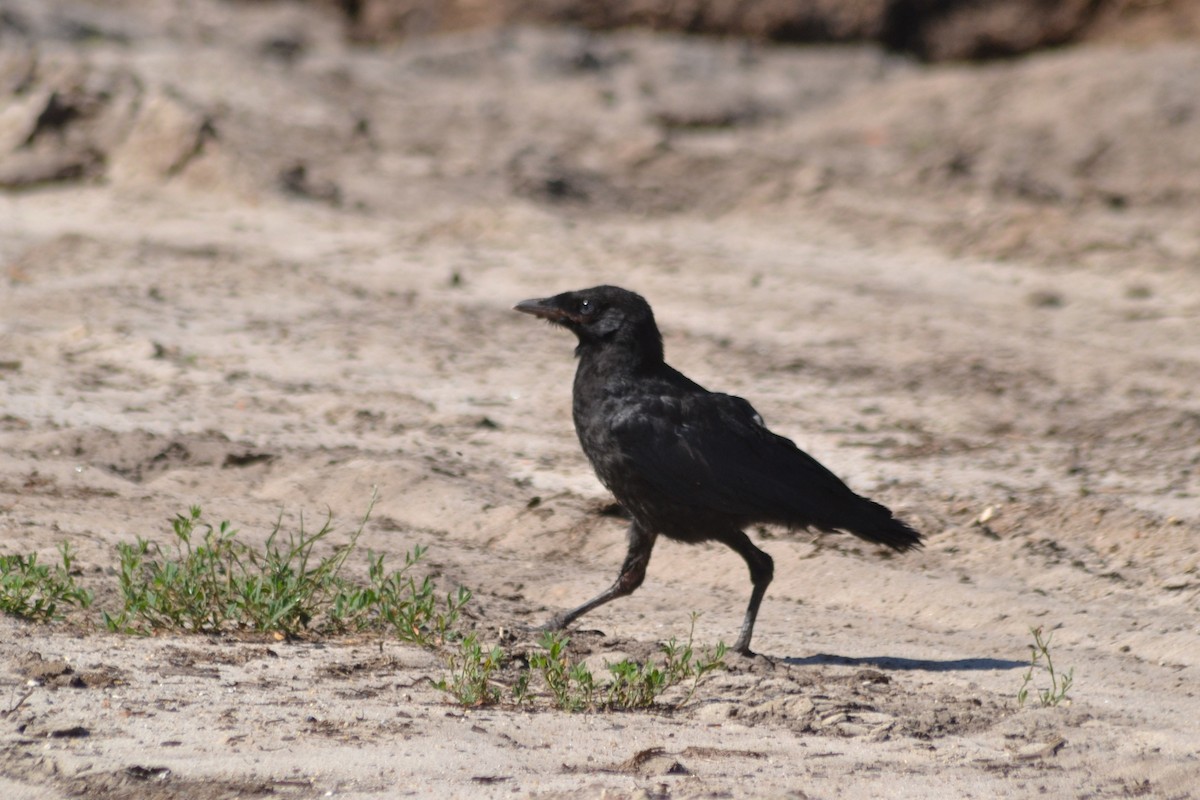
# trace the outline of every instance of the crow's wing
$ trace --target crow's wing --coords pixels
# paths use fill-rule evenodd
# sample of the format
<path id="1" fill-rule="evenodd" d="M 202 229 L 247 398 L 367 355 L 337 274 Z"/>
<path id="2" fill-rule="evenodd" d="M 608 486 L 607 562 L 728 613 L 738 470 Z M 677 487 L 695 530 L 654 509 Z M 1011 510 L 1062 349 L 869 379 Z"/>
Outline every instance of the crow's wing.
<path id="1" fill-rule="evenodd" d="M 624 466 L 674 501 L 752 521 L 773 522 L 830 529 L 855 525 L 857 503 L 867 502 L 853 493 L 840 479 L 787 439 L 770 432 L 752 406 L 742 398 L 718 393 L 692 393 L 683 395 L 648 395 L 626 406 L 613 421 L 612 432 L 624 457 Z"/>

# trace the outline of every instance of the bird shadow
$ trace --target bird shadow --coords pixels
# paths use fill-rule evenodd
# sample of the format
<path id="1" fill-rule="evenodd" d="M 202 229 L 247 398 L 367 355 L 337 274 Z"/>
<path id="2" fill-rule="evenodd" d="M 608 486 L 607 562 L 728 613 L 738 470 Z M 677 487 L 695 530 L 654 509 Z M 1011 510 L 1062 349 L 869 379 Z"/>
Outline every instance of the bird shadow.
<path id="1" fill-rule="evenodd" d="M 851 657 L 828 654 L 817 654 L 806 657 L 790 657 L 782 659 L 785 664 L 799 666 L 834 665 L 853 666 L 871 666 L 879 669 L 896 671 L 917 670 L 935 672 L 1008 670 L 1027 667 L 1030 662 L 991 658 L 975 658 L 939 660 L 912 659 L 887 656 Z"/>

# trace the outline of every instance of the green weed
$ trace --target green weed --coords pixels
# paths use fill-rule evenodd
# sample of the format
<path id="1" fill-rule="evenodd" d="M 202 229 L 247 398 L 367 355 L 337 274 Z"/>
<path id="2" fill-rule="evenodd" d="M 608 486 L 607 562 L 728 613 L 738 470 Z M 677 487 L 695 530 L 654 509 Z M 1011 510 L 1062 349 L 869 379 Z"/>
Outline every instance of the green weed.
<path id="1" fill-rule="evenodd" d="M 546 631 L 538 642 L 539 651 L 531 652 L 528 657 L 529 668 L 539 674 L 550 692 L 555 706 L 565 711 L 576 711 L 591 707 L 594 702 L 595 682 L 591 673 L 582 662 L 572 665 L 566 654 L 566 648 L 570 641 L 568 637 L 560 633 Z"/>
<path id="2" fill-rule="evenodd" d="M 302 517 L 298 531 L 282 536 L 282 515 L 261 550 L 253 548 L 238 539 L 237 532 L 227 520 L 214 525 L 206 521 L 199 505 L 173 519 L 174 553 L 139 536 L 135 544 L 119 543 L 119 581 L 125 608 L 117 615 L 104 614 L 105 624 L 112 630 L 146 633 L 155 630 L 177 630 L 212 633 L 234 628 L 295 634 L 307 628 L 317 614 L 340 591 L 339 573 L 363 526 L 329 558 L 314 558 L 313 550 L 333 531 L 331 515 L 316 533 L 306 530 Z"/>
<path id="3" fill-rule="evenodd" d="M 724 658 L 728 649 L 724 642 L 719 642 L 713 650 L 706 653 L 700 658 L 696 658 L 693 646 L 694 628 L 699 615 L 693 611 L 687 642 L 680 645 L 674 637 L 663 646 L 665 661 L 666 680 L 669 685 L 683 684 L 690 679 L 686 696 L 677 704 L 681 706 L 686 705 L 692 698 L 701 679 L 706 675 L 724 667 Z"/>
<path id="4" fill-rule="evenodd" d="M 471 600 L 471 592 L 463 586 L 445 596 L 444 604 L 439 604 L 432 578 L 427 576 L 418 583 L 411 571 L 425 554 L 427 549 L 418 545 L 405 554 L 405 564 L 401 569 L 392 571 L 385 569 L 384 556 L 368 552 L 369 580 L 366 587 L 346 586 L 334 599 L 333 618 L 341 624 L 360 629 L 387 626 L 401 639 L 429 647 L 444 644 L 458 620 L 461 609 Z"/>
<path id="5" fill-rule="evenodd" d="M 603 705 L 607 709 L 623 709 L 644 708 L 652 706 L 663 692 L 678 685 L 687 685 L 687 693 L 675 706 L 683 706 L 691 699 L 700 680 L 709 673 L 724 666 L 724 658 L 728 647 L 722 642 L 701 658 L 696 657 L 693 646 L 694 627 L 698 615 L 693 614 L 687 641 L 683 644 L 673 637 L 661 647 L 663 658 L 661 665 L 648 661 L 643 664 L 628 660 L 607 666 L 614 678 L 609 685 Z"/>
<path id="6" fill-rule="evenodd" d="M 1069 701 L 1068 691 L 1073 685 L 1073 667 L 1065 673 L 1056 672 L 1050 651 L 1053 633 L 1043 636 L 1043 627 L 1030 628 L 1034 641 L 1031 647 L 1031 661 L 1017 695 L 1019 706 L 1023 707 L 1028 698 L 1030 686 L 1034 681 L 1034 673 L 1040 668 L 1045 672 L 1050 682 L 1049 687 L 1036 690 L 1041 707 L 1056 706 L 1065 701 Z"/>
<path id="7" fill-rule="evenodd" d="M 459 704 L 465 706 L 476 706 L 494 704 L 500 700 L 500 687 L 492 680 L 493 673 L 502 665 L 504 658 L 501 648 L 497 646 L 486 652 L 473 632 L 460 640 L 458 653 L 447 655 L 448 674 L 436 683 L 436 687 L 452 695 Z"/>
<path id="8" fill-rule="evenodd" d="M 37 554 L 0 556 L 0 612 L 33 621 L 42 622 L 63 618 L 58 609 L 64 605 L 89 608 L 93 599 L 92 593 L 76 585 L 73 574 L 74 558 L 69 544 L 64 542 L 59 546 L 60 562 L 54 565 L 38 563 Z"/>
<path id="9" fill-rule="evenodd" d="M 575 662 L 568 655 L 569 637 L 557 632 L 543 632 L 536 649 L 527 654 L 527 667 L 519 672 L 511 688 L 512 701 L 517 705 L 536 701 L 530 691 L 536 677 L 544 688 L 551 706 L 570 712 L 651 708 L 667 690 L 677 686 L 686 686 L 686 693 L 674 706 L 679 707 L 690 701 L 700 680 L 706 675 L 723 666 L 727 647 L 722 643 L 699 658 L 693 649 L 694 615 L 686 643 L 673 638 L 661 647 L 662 658 L 641 663 L 628 659 L 607 666 L 610 675 L 606 681 L 599 680 L 583 661 Z M 492 671 L 507 659 L 498 647 L 486 653 L 474 643 L 468 647 L 465 643 L 458 654 L 447 659 L 451 675 L 437 684 L 465 706 L 500 701 L 498 688 L 487 693 L 463 690 L 464 676 L 490 680 Z"/>
<path id="10" fill-rule="evenodd" d="M 307 529 L 301 516 L 298 531 L 284 532 L 281 515 L 261 549 L 246 544 L 228 520 L 215 525 L 207 521 L 198 505 L 172 519 L 173 547 L 164 547 L 139 537 L 134 544 L 118 544 L 119 580 L 123 606 L 119 612 L 102 614 L 109 630 L 138 633 L 168 630 L 203 633 L 245 630 L 293 636 L 306 631 L 323 633 L 391 629 L 402 639 L 427 646 L 443 643 L 471 594 L 462 587 L 439 604 L 431 577 L 418 582 L 411 572 L 426 551 L 419 545 L 406 554 L 403 568 L 389 572 L 382 556 L 368 552 L 368 582 L 364 585 L 347 580 L 342 574 L 377 500 L 374 496 L 357 529 L 328 555 L 318 557 L 317 546 L 325 544 L 334 530 L 331 514 L 316 532 Z"/>

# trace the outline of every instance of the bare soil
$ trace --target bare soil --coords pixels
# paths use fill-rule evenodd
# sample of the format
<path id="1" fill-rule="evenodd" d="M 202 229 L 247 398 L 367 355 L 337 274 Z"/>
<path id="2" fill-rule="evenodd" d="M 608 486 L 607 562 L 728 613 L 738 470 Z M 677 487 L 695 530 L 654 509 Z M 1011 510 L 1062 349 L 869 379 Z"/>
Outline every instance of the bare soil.
<path id="1" fill-rule="evenodd" d="M 431 684 L 445 671 L 439 655 L 384 637 L 302 640 L 110 635 L 78 615 L 53 626 L 0 618 L 0 795 L 11 798 L 169 798 L 380 796 L 1200 797 L 1200 270 L 1200 45 L 1184 42 L 1137 48 L 1092 45 L 989 66 L 922 66 L 869 48 L 789 49 L 652 34 L 513 29 L 454 34 L 368 50 L 345 43 L 339 19 L 305 5 L 146 2 L 10 4 L 0 36 L 0 497 L 0 551 L 52 555 L 63 541 L 79 550 L 80 581 L 112 607 L 118 542 L 170 538 L 168 519 L 195 503 L 260 542 L 281 513 L 287 526 L 332 514 L 347 536 L 378 486 L 380 499 L 360 543 L 395 560 L 420 543 L 441 586 L 474 590 L 467 622 L 486 640 L 519 649 L 531 626 L 608 585 L 623 557 L 623 527 L 579 451 L 570 422 L 571 337 L 510 311 L 517 300 L 605 282 L 640 290 L 655 305 L 671 362 L 705 385 L 748 397 L 772 426 L 929 535 L 925 551 L 892 558 L 849 537 L 755 531 L 778 567 L 755 633 L 762 659 L 734 658 L 682 708 L 594 714 L 456 706 Z M 699 616 L 698 644 L 733 639 L 750 589 L 744 566 L 732 551 L 662 541 L 643 589 L 582 619 L 571 644 L 578 657 L 644 657 Z M 1035 625 L 1052 632 L 1056 665 L 1075 670 L 1070 702 L 1049 709 L 1016 703 Z"/>

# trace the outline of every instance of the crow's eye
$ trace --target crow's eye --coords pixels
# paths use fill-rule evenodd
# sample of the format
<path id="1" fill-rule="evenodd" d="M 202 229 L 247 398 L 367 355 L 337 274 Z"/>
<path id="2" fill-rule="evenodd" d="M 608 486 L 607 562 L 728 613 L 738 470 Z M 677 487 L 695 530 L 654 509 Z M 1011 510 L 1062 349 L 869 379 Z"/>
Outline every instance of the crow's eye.
<path id="1" fill-rule="evenodd" d="M 579 313 L 584 316 L 592 314 L 594 310 L 593 305 L 589 299 L 582 299 L 579 304 Z"/>

